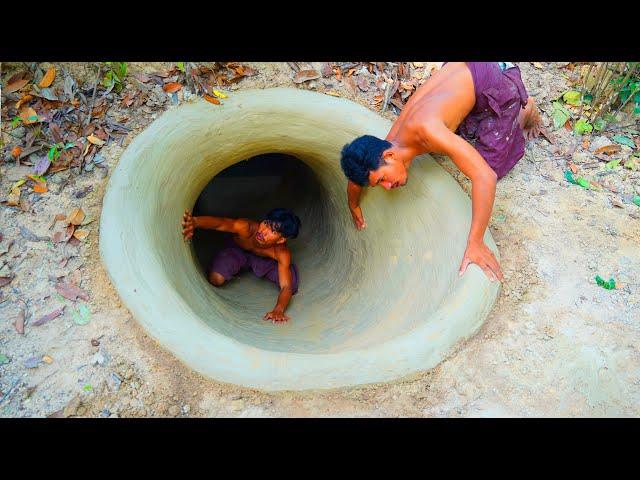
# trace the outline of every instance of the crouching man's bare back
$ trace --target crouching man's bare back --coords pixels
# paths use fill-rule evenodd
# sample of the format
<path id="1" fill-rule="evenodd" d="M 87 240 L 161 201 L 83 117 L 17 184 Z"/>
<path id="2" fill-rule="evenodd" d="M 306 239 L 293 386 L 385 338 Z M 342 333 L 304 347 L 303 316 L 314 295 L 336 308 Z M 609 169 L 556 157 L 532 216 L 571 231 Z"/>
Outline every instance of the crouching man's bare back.
<path id="1" fill-rule="evenodd" d="M 472 218 L 467 245 L 459 270 L 461 276 L 471 262 L 477 264 L 492 281 L 504 279 L 499 263 L 483 239 L 491 214 L 495 196 L 496 182 L 510 170 L 524 154 L 525 139 L 537 136 L 541 131 L 539 114 L 532 98 L 528 98 L 517 67 L 507 63 L 454 62 L 446 64 L 412 95 L 384 140 L 367 135 L 358 138 L 345 146 L 342 152 L 341 164 L 348 181 L 347 191 L 348 203 L 356 229 L 364 229 L 366 225 L 359 201 L 363 186 L 379 186 L 389 190 L 407 184 L 409 167 L 416 156 L 426 153 L 439 153 L 447 155 L 472 182 Z"/>
<path id="2" fill-rule="evenodd" d="M 284 313 L 292 297 L 298 290 L 298 271 L 295 265 L 291 263 L 291 254 L 286 242 L 290 238 L 296 238 L 301 224 L 299 218 L 287 209 L 274 209 L 260 222 L 254 220 L 241 218 L 228 218 L 208 216 L 192 216 L 189 211 L 185 211 L 182 222 L 184 241 L 191 239 L 196 228 L 232 233 L 233 237 L 227 243 L 225 247 L 215 255 L 208 273 L 208 280 L 213 286 L 220 287 L 242 270 L 252 270 L 256 276 L 266 278 L 279 286 L 280 290 L 276 305 L 272 311 L 266 313 L 263 318 L 275 322 L 285 322 L 291 318 Z"/>

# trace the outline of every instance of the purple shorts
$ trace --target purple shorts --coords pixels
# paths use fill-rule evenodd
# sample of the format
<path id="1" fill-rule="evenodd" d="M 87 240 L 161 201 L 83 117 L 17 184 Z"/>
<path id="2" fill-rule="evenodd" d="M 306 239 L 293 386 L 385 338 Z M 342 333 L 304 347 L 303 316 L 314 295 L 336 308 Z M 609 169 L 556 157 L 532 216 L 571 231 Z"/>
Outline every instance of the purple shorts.
<path id="1" fill-rule="evenodd" d="M 472 75 L 475 91 L 476 102 L 474 108 L 459 126 L 457 133 L 472 143 L 480 154 L 500 178 L 507 174 L 524 155 L 525 138 L 518 121 L 520 110 L 527 104 L 528 96 L 522 80 L 519 68 L 515 66 L 502 71 L 498 62 L 466 62 Z"/>
<path id="2" fill-rule="evenodd" d="M 210 270 L 218 273 L 224 277 L 227 281 L 242 270 L 247 270 L 251 269 L 257 277 L 265 277 L 280 287 L 279 281 L 278 264 L 276 260 L 259 256 L 244 250 L 236 244 L 233 240 L 229 240 L 224 248 L 219 251 L 215 256 L 212 262 Z M 297 293 L 298 289 L 299 277 L 297 267 L 291 263 L 292 285 L 293 294 Z"/>

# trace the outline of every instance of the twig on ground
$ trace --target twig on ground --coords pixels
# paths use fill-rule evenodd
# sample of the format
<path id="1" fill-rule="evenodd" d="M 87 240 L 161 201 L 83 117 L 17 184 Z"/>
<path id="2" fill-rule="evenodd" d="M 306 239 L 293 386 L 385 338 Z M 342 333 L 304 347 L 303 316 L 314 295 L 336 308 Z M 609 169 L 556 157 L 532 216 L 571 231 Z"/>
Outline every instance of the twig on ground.
<path id="1" fill-rule="evenodd" d="M 91 102 L 87 118 L 84 126 L 86 127 L 89 125 L 91 118 L 94 106 L 96 96 L 97 86 L 99 82 L 101 71 L 101 65 L 99 64 L 98 63 L 98 67 L 96 79 L 94 86 Z"/>
<path id="2" fill-rule="evenodd" d="M 4 401 L 4 400 L 8 398 L 20 381 L 20 378 L 18 378 L 13 384 L 4 396 L 0 399 L 0 403 L 1 405 Z"/>

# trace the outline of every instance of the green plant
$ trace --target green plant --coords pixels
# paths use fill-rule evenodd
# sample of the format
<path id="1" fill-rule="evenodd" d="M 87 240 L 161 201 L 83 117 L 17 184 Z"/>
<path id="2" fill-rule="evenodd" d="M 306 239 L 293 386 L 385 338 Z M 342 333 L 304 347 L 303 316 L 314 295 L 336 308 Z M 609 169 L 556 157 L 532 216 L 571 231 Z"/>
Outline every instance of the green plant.
<path id="1" fill-rule="evenodd" d="M 60 156 L 62 150 L 66 150 L 73 147 L 75 143 L 69 143 L 65 144 L 61 143 L 57 143 L 52 145 L 48 152 L 48 157 L 51 162 L 55 163 Z"/>
<path id="2" fill-rule="evenodd" d="M 113 88 L 116 92 L 120 92 L 123 88 L 123 84 L 127 71 L 127 62 L 104 62 L 109 67 L 103 79 L 103 87 L 108 88 L 114 87 Z"/>
<path id="3" fill-rule="evenodd" d="M 617 114 L 632 100 L 634 104 L 633 115 L 640 115 L 640 62 L 594 62 L 583 66 L 580 84 L 580 97 L 578 101 L 573 92 L 567 92 L 563 98 L 568 103 L 580 105 L 580 111 L 578 117 L 582 116 L 585 105 L 589 105 L 589 112 L 585 114 L 587 122 L 593 125 L 596 130 L 602 130 L 607 123 L 616 121 Z M 568 94 L 570 98 L 565 98 Z"/>

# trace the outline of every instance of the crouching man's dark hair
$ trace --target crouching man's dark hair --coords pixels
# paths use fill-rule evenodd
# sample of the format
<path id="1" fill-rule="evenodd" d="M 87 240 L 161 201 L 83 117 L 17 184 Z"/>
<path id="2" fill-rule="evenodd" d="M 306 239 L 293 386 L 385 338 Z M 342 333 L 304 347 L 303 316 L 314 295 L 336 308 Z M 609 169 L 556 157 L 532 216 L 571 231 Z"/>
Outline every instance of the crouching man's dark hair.
<path id="1" fill-rule="evenodd" d="M 346 177 L 353 182 L 361 186 L 368 186 L 369 171 L 375 170 L 384 163 L 382 156 L 383 152 L 393 145 L 389 142 L 370 135 L 364 135 L 357 138 L 350 143 L 344 146 L 341 153 L 341 166 Z"/>
<path id="2" fill-rule="evenodd" d="M 267 213 L 265 219 L 269 224 L 272 229 L 287 238 L 297 238 L 301 224 L 300 220 L 291 210 L 284 208 L 275 208 Z"/>

